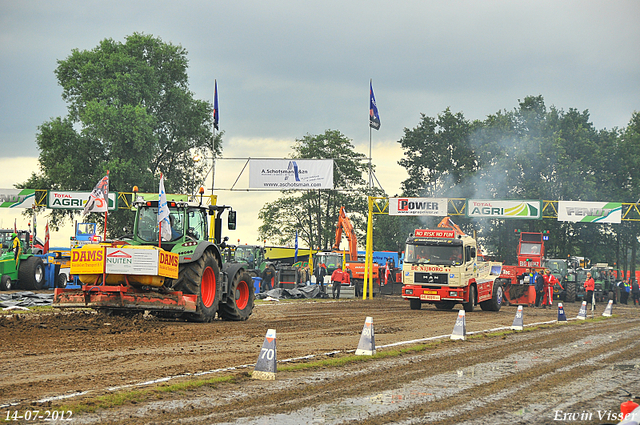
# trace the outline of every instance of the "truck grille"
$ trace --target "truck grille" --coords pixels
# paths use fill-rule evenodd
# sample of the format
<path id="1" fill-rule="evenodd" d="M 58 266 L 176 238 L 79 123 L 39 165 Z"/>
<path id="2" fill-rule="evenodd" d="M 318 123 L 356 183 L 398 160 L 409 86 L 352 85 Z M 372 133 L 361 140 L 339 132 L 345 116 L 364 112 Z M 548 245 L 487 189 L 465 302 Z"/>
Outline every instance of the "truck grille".
<path id="1" fill-rule="evenodd" d="M 419 284 L 435 284 L 444 285 L 448 284 L 447 274 L 445 273 L 416 272 L 415 274 L 414 283 Z"/>

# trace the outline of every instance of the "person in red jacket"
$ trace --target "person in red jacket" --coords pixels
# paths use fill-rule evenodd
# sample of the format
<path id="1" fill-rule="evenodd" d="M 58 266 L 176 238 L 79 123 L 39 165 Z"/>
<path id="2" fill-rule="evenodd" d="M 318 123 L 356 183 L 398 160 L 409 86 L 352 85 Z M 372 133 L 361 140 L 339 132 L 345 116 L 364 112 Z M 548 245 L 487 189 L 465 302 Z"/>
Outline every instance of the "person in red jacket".
<path id="1" fill-rule="evenodd" d="M 585 301 L 587 301 L 587 303 L 592 303 L 592 309 L 595 309 L 595 299 L 593 295 L 594 294 L 595 284 L 594 280 L 590 272 L 588 272 L 586 281 L 584 283 L 584 288 L 586 292 L 586 293 Z"/>
<path id="2" fill-rule="evenodd" d="M 338 266 L 334 271 L 331 276 L 332 286 L 332 295 L 335 300 L 336 298 L 336 290 L 337 292 L 337 297 L 339 300 L 341 287 L 344 279 L 344 275 L 340 267 Z"/>
<path id="3" fill-rule="evenodd" d="M 553 306 L 553 288 L 555 284 L 559 284 L 558 279 L 552 274 L 550 270 L 546 270 L 544 277 L 544 296 L 542 304 L 546 309 L 546 305 Z"/>

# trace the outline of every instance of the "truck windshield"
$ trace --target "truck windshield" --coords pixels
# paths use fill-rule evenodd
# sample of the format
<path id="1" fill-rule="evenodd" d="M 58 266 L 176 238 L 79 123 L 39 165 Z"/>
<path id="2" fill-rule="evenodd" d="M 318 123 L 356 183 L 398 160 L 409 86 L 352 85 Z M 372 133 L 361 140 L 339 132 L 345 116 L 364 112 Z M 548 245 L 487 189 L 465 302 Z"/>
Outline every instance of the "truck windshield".
<path id="1" fill-rule="evenodd" d="M 421 245 L 407 244 L 405 254 L 405 262 L 409 263 L 447 265 L 460 265 L 463 261 L 463 250 L 461 245 L 447 245 L 443 246 L 435 245 Z"/>
<path id="2" fill-rule="evenodd" d="M 533 254 L 532 255 L 540 254 L 540 244 L 528 243 L 522 243 L 521 245 L 520 254 L 527 255 Z"/>

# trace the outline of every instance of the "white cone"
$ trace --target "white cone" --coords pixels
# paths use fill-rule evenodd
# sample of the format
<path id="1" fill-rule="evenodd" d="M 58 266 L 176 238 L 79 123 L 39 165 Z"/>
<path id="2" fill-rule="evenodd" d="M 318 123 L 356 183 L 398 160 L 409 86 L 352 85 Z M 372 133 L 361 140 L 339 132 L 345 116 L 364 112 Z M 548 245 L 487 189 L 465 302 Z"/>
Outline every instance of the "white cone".
<path id="1" fill-rule="evenodd" d="M 373 355 L 376 353 L 375 344 L 374 330 L 372 317 L 366 317 L 365 324 L 364 324 L 360 339 L 355 355 Z"/>
<path id="2" fill-rule="evenodd" d="M 273 329 L 269 329 L 266 334 L 266 336 L 251 377 L 254 379 L 267 380 L 275 380 L 275 376 L 277 371 L 276 346 L 276 331 Z"/>
<path id="3" fill-rule="evenodd" d="M 512 324 L 511 327 L 512 330 L 523 330 L 524 326 L 523 325 L 523 307 L 521 304 L 518 308 Z"/>
<path id="4" fill-rule="evenodd" d="M 465 310 L 459 310 L 459 313 L 455 323 L 453 331 L 450 339 L 455 340 L 465 340 L 466 335 L 466 331 Z"/>
<path id="5" fill-rule="evenodd" d="M 608 304 L 603 313 L 602 316 L 609 317 L 612 315 L 612 310 L 613 300 L 609 300 Z"/>
<path id="6" fill-rule="evenodd" d="M 578 314 L 577 319 L 582 320 L 586 320 L 587 316 L 587 312 L 586 308 L 587 302 L 585 301 L 583 301 Z"/>

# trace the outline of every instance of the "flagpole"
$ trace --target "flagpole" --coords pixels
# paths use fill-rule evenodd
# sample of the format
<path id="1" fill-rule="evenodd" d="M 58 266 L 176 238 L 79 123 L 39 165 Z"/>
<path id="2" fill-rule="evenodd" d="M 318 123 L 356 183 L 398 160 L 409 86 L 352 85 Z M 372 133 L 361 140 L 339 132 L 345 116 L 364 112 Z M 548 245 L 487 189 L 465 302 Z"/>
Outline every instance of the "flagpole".
<path id="1" fill-rule="evenodd" d="M 106 203 L 106 207 L 104 221 L 104 226 L 103 241 L 106 241 L 107 225 L 108 205 L 108 200 L 109 202 L 108 195 L 108 191 L 107 194 L 107 198 L 105 201 Z M 108 183 L 109 174 L 109 170 L 107 170 L 107 181 Z"/>

